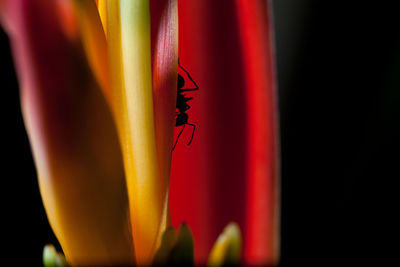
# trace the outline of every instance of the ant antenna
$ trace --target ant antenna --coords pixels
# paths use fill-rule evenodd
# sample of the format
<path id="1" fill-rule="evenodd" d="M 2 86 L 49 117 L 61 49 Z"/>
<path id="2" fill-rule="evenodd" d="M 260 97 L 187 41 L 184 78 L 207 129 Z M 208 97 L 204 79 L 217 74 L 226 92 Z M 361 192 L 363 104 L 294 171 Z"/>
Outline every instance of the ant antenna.
<path id="1" fill-rule="evenodd" d="M 186 73 L 188 77 L 195 86 L 198 90 L 198 86 L 191 76 L 187 70 L 180 65 L 179 58 L 178 59 L 178 66 Z"/>

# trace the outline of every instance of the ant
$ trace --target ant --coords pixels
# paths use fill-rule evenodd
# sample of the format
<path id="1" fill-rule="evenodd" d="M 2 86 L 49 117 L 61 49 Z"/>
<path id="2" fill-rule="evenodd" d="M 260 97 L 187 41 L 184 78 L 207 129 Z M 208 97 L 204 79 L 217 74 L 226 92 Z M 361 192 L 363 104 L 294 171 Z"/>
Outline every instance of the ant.
<path id="1" fill-rule="evenodd" d="M 184 126 L 179 133 L 175 142 L 173 149 L 174 150 L 181 135 L 184 130 L 186 125 L 189 125 L 193 127 L 193 130 L 190 141 L 187 145 L 190 145 L 193 139 L 196 126 L 188 121 L 189 115 L 185 112 L 192 108 L 186 103 L 194 98 L 192 97 L 186 97 L 184 92 L 193 91 L 199 90 L 199 88 L 190 75 L 187 70 L 184 69 L 180 64 L 178 58 L 178 66 L 185 72 L 187 76 L 190 80 L 195 86 L 195 88 L 190 88 L 182 89 L 185 85 L 185 81 L 182 75 L 178 74 L 177 89 L 177 94 L 176 109 L 178 110 L 176 113 L 176 122 L 175 127 Z"/>

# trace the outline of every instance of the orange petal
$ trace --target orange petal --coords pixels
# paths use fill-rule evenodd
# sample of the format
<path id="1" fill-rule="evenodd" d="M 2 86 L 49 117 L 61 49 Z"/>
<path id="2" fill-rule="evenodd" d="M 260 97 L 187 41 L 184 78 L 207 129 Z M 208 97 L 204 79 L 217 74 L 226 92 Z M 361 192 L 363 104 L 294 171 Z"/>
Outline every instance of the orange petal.
<path id="1" fill-rule="evenodd" d="M 21 89 L 21 101 L 23 114 L 37 169 L 41 194 L 50 223 L 63 249 L 68 261 L 75 265 L 88 265 L 134 263 L 133 247 L 129 230 L 128 205 L 121 154 L 115 126 L 106 101 L 88 65 L 79 41 L 71 40 L 66 34 L 60 21 L 59 13 L 53 11 L 58 8 L 56 0 L 11 0 L 7 23 L 14 29 L 10 34 L 13 51 Z"/>
<path id="2" fill-rule="evenodd" d="M 91 1 L 87 1 L 75 0 L 78 16 L 80 31 L 88 61 L 106 97 L 107 101 L 111 101 L 111 90 L 110 85 L 108 57 L 107 48 L 107 44 L 100 17 L 95 3 Z"/>
<path id="3" fill-rule="evenodd" d="M 107 0 L 99 0 L 98 3 L 98 8 L 101 20 L 103 27 L 104 32 L 107 38 L 107 31 L 108 33 L 107 24 L 108 26 L 107 17 Z"/>

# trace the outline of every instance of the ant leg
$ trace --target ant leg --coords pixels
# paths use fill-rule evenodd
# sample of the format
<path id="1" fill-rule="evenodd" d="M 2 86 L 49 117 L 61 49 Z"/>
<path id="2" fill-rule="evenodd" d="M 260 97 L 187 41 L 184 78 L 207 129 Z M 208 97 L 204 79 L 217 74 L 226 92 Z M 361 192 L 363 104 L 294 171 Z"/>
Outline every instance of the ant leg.
<path id="1" fill-rule="evenodd" d="M 180 137 L 182 133 L 185 128 L 186 124 L 184 124 L 176 139 L 175 143 L 173 147 L 172 152 L 174 150 Z"/>
<path id="2" fill-rule="evenodd" d="M 180 89 L 180 92 L 195 91 L 199 90 L 198 86 L 197 88 L 192 88 Z"/>
<path id="3" fill-rule="evenodd" d="M 190 124 L 193 128 L 192 135 L 190 140 L 188 144 L 186 145 L 190 145 L 193 139 L 195 130 L 196 128 L 197 127 L 193 124 L 188 123 L 189 126 Z"/>

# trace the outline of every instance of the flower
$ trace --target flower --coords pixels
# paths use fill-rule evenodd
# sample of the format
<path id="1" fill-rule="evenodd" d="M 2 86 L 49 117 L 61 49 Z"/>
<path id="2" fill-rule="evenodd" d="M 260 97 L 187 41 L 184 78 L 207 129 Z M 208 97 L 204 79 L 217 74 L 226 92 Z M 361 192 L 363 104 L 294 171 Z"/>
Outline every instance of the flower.
<path id="1" fill-rule="evenodd" d="M 169 226 L 186 221 L 194 231 L 196 263 L 205 263 L 212 248 L 208 263 L 213 266 L 238 261 L 241 248 L 240 228 L 244 230 L 243 247 L 243 263 L 276 263 L 278 259 L 278 161 L 274 71 L 267 1 L 223 1 L 215 3 L 210 1 L 179 1 L 180 56 L 182 65 L 188 68 L 200 86 L 188 111 L 190 122 L 198 125 L 190 150 L 181 141 L 172 154 L 175 127 L 178 65 L 178 0 L 86 0 L 0 0 L 0 21 L 10 38 L 21 90 L 21 106 L 36 165 L 42 199 L 51 225 L 69 262 L 74 265 L 113 264 L 148 264 L 154 260 L 158 262 L 169 261 L 193 248 L 190 232 L 184 224 L 177 235 Z M 213 247 L 214 242 L 222 228 L 230 221 L 238 222 L 227 227 Z"/>
<path id="2" fill-rule="evenodd" d="M 21 101 L 23 113 L 37 168 L 41 193 L 49 220 L 68 260 L 73 264 L 121 263 L 150 262 L 166 224 L 166 196 L 169 172 L 167 151 L 171 152 L 175 104 L 177 49 L 176 32 L 171 24 L 176 23 L 176 4 L 174 9 L 174 1 L 157 1 L 163 8 L 164 13 L 159 12 L 160 23 L 169 23 L 169 27 L 156 28 L 160 41 L 169 44 L 169 48 L 161 53 L 156 45 L 153 52 L 159 54 L 151 70 L 150 26 L 149 1 L 109 1 L 108 6 L 107 42 L 95 1 L 38 1 L 20 0 L 2 2 L 2 20 L 11 40 L 21 87 Z M 162 96 L 161 104 L 153 109 L 153 80 L 155 100 Z M 161 68 L 162 64 L 169 66 Z"/>

